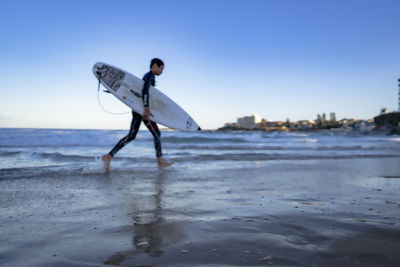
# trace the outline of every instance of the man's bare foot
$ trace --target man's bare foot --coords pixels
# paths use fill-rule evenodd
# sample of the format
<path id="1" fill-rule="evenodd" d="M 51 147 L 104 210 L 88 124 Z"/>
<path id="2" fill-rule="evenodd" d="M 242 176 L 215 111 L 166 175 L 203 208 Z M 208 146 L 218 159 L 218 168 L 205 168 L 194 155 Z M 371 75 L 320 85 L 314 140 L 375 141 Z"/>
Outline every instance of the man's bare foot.
<path id="1" fill-rule="evenodd" d="M 160 170 L 170 166 L 174 163 L 165 161 L 161 158 L 157 158 L 158 167 Z"/>
<path id="2" fill-rule="evenodd" d="M 103 158 L 101 158 L 104 164 L 105 172 L 108 173 L 110 168 L 110 161 L 112 160 L 112 156 L 110 154 L 106 154 L 101 157 Z"/>

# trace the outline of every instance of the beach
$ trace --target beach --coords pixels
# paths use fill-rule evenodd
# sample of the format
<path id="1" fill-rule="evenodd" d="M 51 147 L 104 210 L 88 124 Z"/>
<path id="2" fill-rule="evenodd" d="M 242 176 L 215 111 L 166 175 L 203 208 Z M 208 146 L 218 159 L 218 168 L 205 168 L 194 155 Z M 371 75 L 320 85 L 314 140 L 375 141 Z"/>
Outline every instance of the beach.
<path id="1" fill-rule="evenodd" d="M 112 147 L 127 131 L 95 130 L 0 129 L 0 266 L 399 266 L 400 260 L 400 136 L 364 135 L 336 133 L 233 133 L 206 132 L 197 134 L 174 132 L 162 132 L 165 158 L 174 162 L 173 167 L 160 171 L 156 167 L 151 135 L 144 131 L 114 158 L 109 175 L 104 173 L 100 157 Z"/>

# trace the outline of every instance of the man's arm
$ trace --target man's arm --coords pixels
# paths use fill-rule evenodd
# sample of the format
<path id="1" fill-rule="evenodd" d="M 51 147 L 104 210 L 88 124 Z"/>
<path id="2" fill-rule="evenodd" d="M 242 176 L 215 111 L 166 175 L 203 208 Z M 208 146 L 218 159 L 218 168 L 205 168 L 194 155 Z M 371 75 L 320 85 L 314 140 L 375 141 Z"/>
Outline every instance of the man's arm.
<path id="1" fill-rule="evenodd" d="M 149 103 L 149 87 L 150 87 L 153 76 L 154 75 L 150 72 L 143 77 L 144 83 L 144 85 L 142 91 L 142 96 L 144 107 L 144 112 L 143 117 L 144 119 L 148 119 L 151 114 L 151 116 L 154 115 L 150 112 Z"/>
<path id="2" fill-rule="evenodd" d="M 151 84 L 152 75 L 151 72 L 149 72 L 143 77 L 144 83 L 144 85 L 142 91 L 142 96 L 144 107 L 149 107 L 149 88 Z"/>

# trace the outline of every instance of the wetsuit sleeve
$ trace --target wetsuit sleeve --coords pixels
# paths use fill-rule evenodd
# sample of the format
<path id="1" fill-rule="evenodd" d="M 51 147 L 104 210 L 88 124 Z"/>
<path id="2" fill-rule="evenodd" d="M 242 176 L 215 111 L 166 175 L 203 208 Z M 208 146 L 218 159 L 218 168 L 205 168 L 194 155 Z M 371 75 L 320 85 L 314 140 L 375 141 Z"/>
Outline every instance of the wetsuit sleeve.
<path id="1" fill-rule="evenodd" d="M 144 105 L 144 107 L 149 107 L 149 88 L 151 84 L 152 77 L 151 73 L 147 73 L 143 78 L 144 81 L 144 85 L 142 91 L 142 97 Z"/>

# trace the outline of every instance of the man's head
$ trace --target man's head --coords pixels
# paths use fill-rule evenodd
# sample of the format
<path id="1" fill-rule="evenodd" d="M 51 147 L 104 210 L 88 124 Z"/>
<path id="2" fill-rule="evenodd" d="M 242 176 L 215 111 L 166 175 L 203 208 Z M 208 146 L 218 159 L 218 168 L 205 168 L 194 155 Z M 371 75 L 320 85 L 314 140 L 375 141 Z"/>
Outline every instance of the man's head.
<path id="1" fill-rule="evenodd" d="M 153 73 L 153 74 L 158 76 L 162 74 L 164 67 L 164 63 L 161 59 L 157 58 L 154 58 L 151 60 L 150 69 Z"/>

